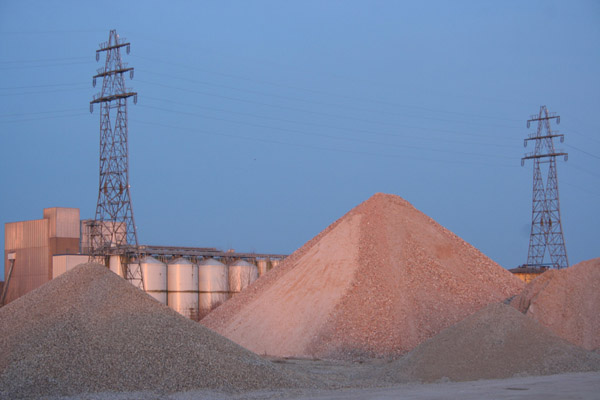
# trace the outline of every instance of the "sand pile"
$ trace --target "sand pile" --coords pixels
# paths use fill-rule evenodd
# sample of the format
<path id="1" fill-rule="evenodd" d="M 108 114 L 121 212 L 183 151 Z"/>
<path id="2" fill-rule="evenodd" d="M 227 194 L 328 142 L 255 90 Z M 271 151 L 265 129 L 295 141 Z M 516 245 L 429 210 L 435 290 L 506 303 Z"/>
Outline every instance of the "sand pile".
<path id="1" fill-rule="evenodd" d="M 11 399 L 44 395 L 65 395 L 89 392 L 154 390 L 167 392 L 204 388 L 227 390 L 247 390 L 264 388 L 295 387 L 301 383 L 276 365 L 266 361 L 200 325 L 181 316 L 167 307 L 163 306 L 99 264 L 83 264 L 0 309 L 0 398 Z"/>
<path id="2" fill-rule="evenodd" d="M 577 264 L 569 268 L 561 270 L 549 270 L 526 286 L 523 292 L 510 302 L 517 309 L 553 331 L 559 336 L 568 341 L 589 350 L 600 350 L 600 258 L 595 258 Z"/>
<path id="3" fill-rule="evenodd" d="M 200 322 L 258 354 L 345 359 L 397 356 L 411 350 L 420 343 L 490 303 L 501 301 L 519 292 L 523 286 L 520 280 L 396 195 L 376 194 L 349 212 L 295 252 L 276 270 L 272 271 L 243 292 L 218 308 Z"/>
<path id="4" fill-rule="evenodd" d="M 600 355 L 582 349 L 560 338 L 549 330 L 507 305 L 497 303 L 488 306 L 423 343 L 401 359 L 392 363 L 386 367 L 391 380 L 396 382 L 413 381 L 433 382 L 446 378 L 455 381 L 508 378 L 517 375 L 547 375 L 571 372 L 600 371 Z"/>

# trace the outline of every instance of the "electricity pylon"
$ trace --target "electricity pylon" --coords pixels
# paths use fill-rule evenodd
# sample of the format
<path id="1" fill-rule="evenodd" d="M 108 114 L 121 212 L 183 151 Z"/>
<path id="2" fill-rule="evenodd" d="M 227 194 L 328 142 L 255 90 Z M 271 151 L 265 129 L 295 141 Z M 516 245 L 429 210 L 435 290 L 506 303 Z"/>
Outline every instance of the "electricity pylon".
<path id="1" fill-rule="evenodd" d="M 98 77 L 103 79 L 101 92 L 94 96 L 90 104 L 90 112 L 93 112 L 93 104 L 100 104 L 100 166 L 98 198 L 94 222 L 92 223 L 90 238 L 91 256 L 97 258 L 105 258 L 112 255 L 124 256 L 136 262 L 125 262 L 122 269 L 125 279 L 143 290 L 143 279 L 139 259 L 138 241 L 131 200 L 128 167 L 128 136 L 127 99 L 131 96 L 136 104 L 138 94 L 125 87 L 124 74 L 128 72 L 133 79 L 133 69 L 122 62 L 120 50 L 124 47 L 130 53 L 130 43 L 119 37 L 115 30 L 111 30 L 108 41 L 100 44 L 100 48 L 96 52 L 96 61 L 99 61 L 101 52 L 106 52 L 105 66 L 97 70 L 97 74 L 93 78 L 94 88 Z"/>
<path id="2" fill-rule="evenodd" d="M 551 120 L 555 119 L 558 125 L 561 117 L 553 113 L 549 113 L 546 106 L 541 106 L 538 115 L 532 115 L 527 122 L 527 127 L 530 127 L 531 122 L 538 122 L 536 133 L 530 135 L 524 141 L 524 147 L 531 140 L 535 141 L 535 152 L 527 153 L 521 160 L 521 165 L 524 165 L 525 160 L 533 159 L 533 193 L 532 220 L 528 254 L 526 266 L 536 267 L 551 266 L 558 269 L 569 267 L 562 227 L 560 211 L 556 157 L 563 156 L 566 162 L 569 153 L 555 150 L 553 140 L 556 136 L 564 143 L 564 135 L 552 130 L 550 124 Z M 544 265 L 544 256 L 547 249 L 552 262 Z M 547 172 L 546 184 L 544 187 L 543 170 Z"/>

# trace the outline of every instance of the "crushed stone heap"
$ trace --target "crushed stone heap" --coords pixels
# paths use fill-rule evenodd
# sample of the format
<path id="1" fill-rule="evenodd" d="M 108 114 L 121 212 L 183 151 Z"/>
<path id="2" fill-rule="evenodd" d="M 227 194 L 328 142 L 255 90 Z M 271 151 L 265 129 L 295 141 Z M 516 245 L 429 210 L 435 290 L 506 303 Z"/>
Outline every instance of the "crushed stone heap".
<path id="1" fill-rule="evenodd" d="M 420 343 L 490 303 L 501 301 L 521 291 L 523 285 L 520 280 L 398 196 L 377 194 L 353 209 L 287 258 L 279 268 L 268 273 L 243 292 L 218 308 L 200 322 L 260 355 L 353 359 L 364 357 L 396 357 L 409 351 Z"/>
<path id="2" fill-rule="evenodd" d="M 415 381 L 430 382 L 446 379 L 461 381 L 510 378 L 516 375 L 546 375 L 573 372 L 600 371 L 600 355 L 582 349 L 556 336 L 553 332 L 537 323 L 508 305 L 497 303 L 488 306 L 447 329 L 420 345 L 401 359 L 386 366 L 390 380 L 397 382 Z"/>
<path id="3" fill-rule="evenodd" d="M 169 392 L 195 389 L 244 390 L 298 386 L 299 381 L 270 362 L 266 361 L 195 322 L 187 319 L 157 302 L 101 265 L 89 263 L 81 265 L 0 309 L 0 398 L 7 399 L 113 391 L 152 391 Z"/>
<path id="4" fill-rule="evenodd" d="M 600 257 L 581 262 L 571 267 L 560 270 L 548 270 L 526 286 L 522 293 L 515 297 L 510 304 L 541 324 L 549 328 L 559 336 L 568 341 L 589 350 L 600 350 Z"/>

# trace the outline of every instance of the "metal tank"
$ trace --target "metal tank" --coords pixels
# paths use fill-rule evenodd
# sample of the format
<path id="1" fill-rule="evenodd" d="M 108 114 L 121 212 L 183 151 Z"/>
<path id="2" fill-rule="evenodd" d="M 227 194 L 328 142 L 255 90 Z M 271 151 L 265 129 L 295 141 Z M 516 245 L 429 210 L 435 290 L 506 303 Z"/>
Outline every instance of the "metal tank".
<path id="1" fill-rule="evenodd" d="M 145 290 L 147 293 L 159 302 L 166 305 L 167 303 L 167 265 L 164 263 L 152 257 L 148 256 L 141 259 L 140 264 L 142 271 Z"/>
<path id="2" fill-rule="evenodd" d="M 177 312 L 189 318 L 196 320 L 198 319 L 198 266 L 184 258 L 179 258 L 170 262 L 167 267 L 168 273 L 168 305 Z"/>
<path id="3" fill-rule="evenodd" d="M 121 260 L 121 256 L 119 255 L 111 255 L 109 258 L 109 269 L 116 274 L 123 278 L 125 277 Z"/>
<path id="4" fill-rule="evenodd" d="M 258 278 L 258 270 L 256 266 L 245 261 L 240 259 L 229 266 L 229 288 L 232 296 L 241 291 L 248 286 Z"/>
<path id="5" fill-rule="evenodd" d="M 277 268 L 280 264 L 281 260 L 279 259 L 272 259 L 271 262 L 271 269 Z"/>
<path id="6" fill-rule="evenodd" d="M 202 261 L 198 264 L 199 282 L 199 318 L 203 317 L 224 302 L 230 297 L 229 290 L 229 271 L 226 265 L 212 258 L 209 258 Z"/>
<path id="7" fill-rule="evenodd" d="M 268 260 L 266 259 L 257 259 L 257 265 L 258 273 L 259 277 L 263 276 L 268 270 Z"/>

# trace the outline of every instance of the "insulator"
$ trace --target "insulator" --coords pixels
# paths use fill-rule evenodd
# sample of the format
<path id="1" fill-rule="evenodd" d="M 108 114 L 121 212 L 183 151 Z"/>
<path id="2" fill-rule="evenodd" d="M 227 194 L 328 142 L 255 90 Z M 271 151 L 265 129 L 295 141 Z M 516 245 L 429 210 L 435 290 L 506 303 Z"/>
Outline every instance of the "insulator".
<path id="1" fill-rule="evenodd" d="M 127 55 L 128 54 L 130 54 L 130 45 L 128 44 L 126 48 Z"/>
<path id="2" fill-rule="evenodd" d="M 524 166 L 524 161 L 525 160 L 521 159 L 521 166 Z"/>
<path id="3" fill-rule="evenodd" d="M 564 159 L 564 161 L 567 161 L 568 159 L 568 154 L 565 154 Z"/>
<path id="4" fill-rule="evenodd" d="M 557 124 L 560 124 L 560 116 L 558 116 L 557 119 Z"/>
<path id="5" fill-rule="evenodd" d="M 93 104 L 90 104 L 90 113 L 93 113 Z"/>
<path id="6" fill-rule="evenodd" d="M 93 87 L 97 86 L 96 85 L 96 79 L 94 76 L 93 81 Z"/>
<path id="7" fill-rule="evenodd" d="M 527 141 L 525 138 L 524 143 L 524 147 L 527 147 Z"/>
<path id="8" fill-rule="evenodd" d="M 565 142 L 564 141 L 564 135 L 561 135 L 560 140 L 561 143 Z"/>
<path id="9" fill-rule="evenodd" d="M 134 74 L 134 70 L 132 68 L 130 71 L 130 79 L 133 79 Z"/>
<path id="10" fill-rule="evenodd" d="M 99 52 L 96 52 L 96 60 L 98 63 L 99 59 Z"/>
<path id="11" fill-rule="evenodd" d="M 133 101 L 134 99 L 134 104 L 137 104 L 137 93 L 136 95 L 135 93 L 134 97 Z"/>

